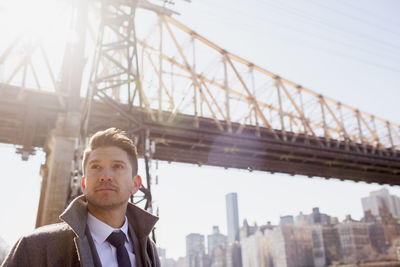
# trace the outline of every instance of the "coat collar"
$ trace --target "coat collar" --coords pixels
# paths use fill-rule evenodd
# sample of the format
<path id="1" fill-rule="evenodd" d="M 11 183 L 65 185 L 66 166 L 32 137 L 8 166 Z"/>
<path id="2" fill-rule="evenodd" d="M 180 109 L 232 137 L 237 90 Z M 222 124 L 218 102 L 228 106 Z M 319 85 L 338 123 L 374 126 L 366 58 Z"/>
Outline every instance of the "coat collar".
<path id="1" fill-rule="evenodd" d="M 65 210 L 60 216 L 60 219 L 65 222 L 71 227 L 75 234 L 79 237 L 85 236 L 85 231 L 86 227 L 88 210 L 87 207 L 87 201 L 85 196 L 81 195 L 73 200 Z M 132 225 L 136 235 L 139 239 L 148 236 L 151 232 L 155 224 L 159 218 L 151 214 L 146 211 L 141 209 L 130 203 L 128 203 L 126 215 L 130 224 Z"/>

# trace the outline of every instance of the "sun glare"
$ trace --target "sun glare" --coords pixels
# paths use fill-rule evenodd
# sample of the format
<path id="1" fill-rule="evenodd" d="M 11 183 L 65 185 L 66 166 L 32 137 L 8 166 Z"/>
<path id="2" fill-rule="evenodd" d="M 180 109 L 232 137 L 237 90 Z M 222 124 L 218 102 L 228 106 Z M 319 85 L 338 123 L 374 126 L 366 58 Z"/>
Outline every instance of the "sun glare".
<path id="1" fill-rule="evenodd" d="M 25 38 L 50 39 L 57 38 L 55 39 L 65 38 L 68 25 L 67 17 L 72 14 L 67 14 L 68 10 L 66 1 L 36 0 L 37 1 L 23 0 L 8 0 L 0 4 L 0 18 L 2 32 L 6 31 L 9 34 L 6 36 L 12 36 L 21 35 Z"/>
<path id="2" fill-rule="evenodd" d="M 0 39 L 0 58 L 3 54 L 2 62 L 0 62 L 0 82 L 10 83 L 16 85 L 21 85 L 21 81 L 28 88 L 39 88 L 42 90 L 54 90 L 55 86 L 55 81 L 59 73 L 67 42 L 74 42 L 76 39 L 76 34 L 74 34 L 71 22 L 73 18 L 73 9 L 70 1 L 66 0 L 6 0 L 0 2 L 0 31 L 3 35 Z M 25 64 L 23 68 L 21 64 Z"/>

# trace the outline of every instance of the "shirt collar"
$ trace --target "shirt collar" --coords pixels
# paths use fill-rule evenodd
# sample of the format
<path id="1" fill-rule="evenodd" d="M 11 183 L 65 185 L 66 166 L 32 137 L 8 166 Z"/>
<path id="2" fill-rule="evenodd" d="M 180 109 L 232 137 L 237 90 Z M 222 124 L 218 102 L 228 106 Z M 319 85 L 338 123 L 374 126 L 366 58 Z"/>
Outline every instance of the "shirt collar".
<path id="1" fill-rule="evenodd" d="M 127 239 L 128 235 L 128 220 L 126 216 L 125 217 L 125 221 L 122 227 L 120 228 L 114 228 L 103 222 L 94 216 L 89 212 L 88 211 L 87 223 L 91 234 L 94 240 L 99 244 L 101 244 L 106 241 L 107 237 L 114 231 L 119 231 L 119 230 L 123 231 Z"/>

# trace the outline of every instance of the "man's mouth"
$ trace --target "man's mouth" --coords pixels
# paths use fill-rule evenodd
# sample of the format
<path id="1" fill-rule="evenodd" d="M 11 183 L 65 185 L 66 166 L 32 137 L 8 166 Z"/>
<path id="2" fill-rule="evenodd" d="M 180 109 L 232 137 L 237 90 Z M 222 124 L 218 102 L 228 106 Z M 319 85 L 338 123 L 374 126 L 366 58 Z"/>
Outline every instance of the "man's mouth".
<path id="1" fill-rule="evenodd" d="M 103 191 L 117 191 L 117 188 L 114 186 L 98 186 L 100 187 L 96 187 L 95 190 L 96 192 Z"/>

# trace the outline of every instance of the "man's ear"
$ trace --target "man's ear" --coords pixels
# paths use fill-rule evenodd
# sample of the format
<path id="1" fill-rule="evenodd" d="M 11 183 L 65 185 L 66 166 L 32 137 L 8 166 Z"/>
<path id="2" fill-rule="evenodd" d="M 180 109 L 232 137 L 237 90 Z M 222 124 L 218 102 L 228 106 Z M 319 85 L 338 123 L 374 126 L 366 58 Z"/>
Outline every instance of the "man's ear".
<path id="1" fill-rule="evenodd" d="M 134 181 L 134 182 L 132 190 L 132 195 L 134 195 L 139 189 L 142 183 L 142 179 L 141 179 L 140 175 L 136 175 L 133 177 Z"/>
<path id="2" fill-rule="evenodd" d="M 85 192 L 86 185 L 86 181 L 85 177 L 82 177 L 81 180 L 82 191 Z"/>

